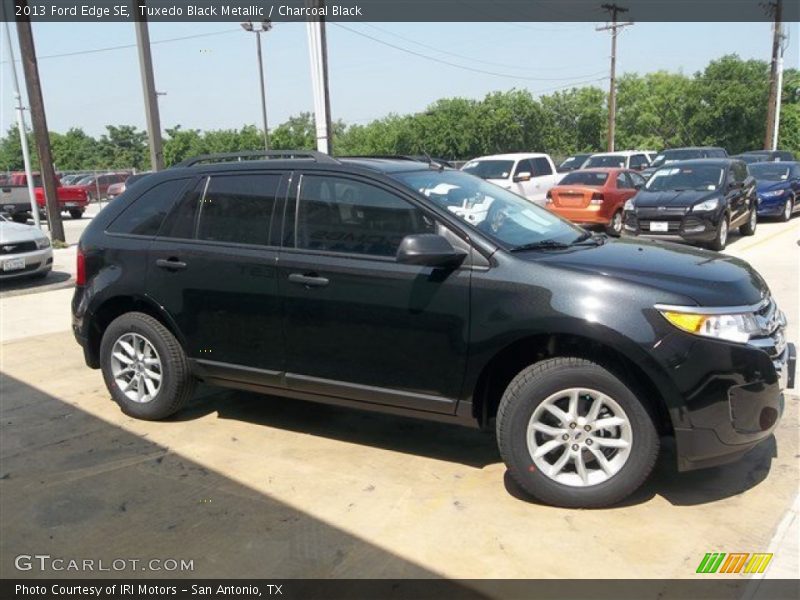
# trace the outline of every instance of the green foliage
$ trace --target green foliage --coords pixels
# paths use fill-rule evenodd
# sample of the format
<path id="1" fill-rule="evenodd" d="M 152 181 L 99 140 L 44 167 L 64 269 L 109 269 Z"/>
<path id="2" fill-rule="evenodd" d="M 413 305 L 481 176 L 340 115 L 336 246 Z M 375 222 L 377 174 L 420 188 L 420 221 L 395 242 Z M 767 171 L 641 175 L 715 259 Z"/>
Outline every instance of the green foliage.
<path id="1" fill-rule="evenodd" d="M 482 99 L 446 98 L 434 102 L 423 112 L 410 115 L 391 114 L 367 124 L 333 123 L 334 150 L 337 155 L 425 154 L 450 159 L 463 159 L 500 152 L 544 151 L 556 156 L 602 150 L 606 146 L 607 92 L 597 87 L 581 87 L 535 97 L 527 89 L 490 93 Z M 627 74 L 618 79 L 616 147 L 620 149 L 651 149 L 692 145 L 716 145 L 725 147 L 731 154 L 763 147 L 769 88 L 769 65 L 766 61 L 744 60 L 729 54 L 709 63 L 705 69 L 691 76 L 661 71 L 643 75 Z M 108 126 L 106 132 L 97 139 L 74 127 L 63 134 L 50 133 L 55 164 L 60 171 L 99 168 L 150 168 L 146 133 L 130 125 Z M 251 124 L 241 128 L 205 131 L 176 127 L 165 130 L 164 160 L 168 166 L 200 154 L 263 149 L 262 131 Z M 784 74 L 780 136 L 780 147 L 800 155 L 800 72 L 789 68 Z M 270 131 L 272 149 L 314 149 L 316 136 L 313 115 L 303 111 Z M 17 170 L 23 167 L 18 129 L 12 126 L 0 140 L 0 170 Z M 29 135 L 29 145 L 36 169 L 35 145 Z"/>

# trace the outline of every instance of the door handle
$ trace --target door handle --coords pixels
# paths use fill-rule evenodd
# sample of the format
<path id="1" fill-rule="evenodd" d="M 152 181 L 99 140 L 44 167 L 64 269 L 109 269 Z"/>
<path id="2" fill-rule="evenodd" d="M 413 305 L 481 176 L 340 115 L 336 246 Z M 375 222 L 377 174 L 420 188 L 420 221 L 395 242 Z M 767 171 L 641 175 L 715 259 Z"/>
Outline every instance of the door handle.
<path id="1" fill-rule="evenodd" d="M 187 263 L 180 261 L 176 258 L 172 258 L 168 259 L 157 259 L 155 263 L 157 267 L 169 270 L 182 270 L 187 268 Z"/>
<path id="2" fill-rule="evenodd" d="M 288 280 L 292 283 L 303 285 L 308 288 L 315 287 L 323 287 L 329 285 L 329 279 L 311 274 L 306 275 L 298 273 L 293 273 L 288 276 Z"/>

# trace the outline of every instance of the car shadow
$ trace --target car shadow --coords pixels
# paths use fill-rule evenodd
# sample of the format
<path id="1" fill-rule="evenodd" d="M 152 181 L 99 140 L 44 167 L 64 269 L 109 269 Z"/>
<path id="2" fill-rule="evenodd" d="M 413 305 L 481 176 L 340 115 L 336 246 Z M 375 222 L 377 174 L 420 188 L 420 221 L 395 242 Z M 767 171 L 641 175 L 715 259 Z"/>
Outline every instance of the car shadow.
<path id="1" fill-rule="evenodd" d="M 69 287 L 73 284 L 71 273 L 64 271 L 52 271 L 44 277 L 23 277 L 6 280 L 0 280 L 0 297 L 7 297 L 29 293 L 49 291 Z"/>
<path id="2" fill-rule="evenodd" d="M 302 401 L 278 396 L 271 396 L 202 386 L 195 398 L 186 408 L 171 418 L 178 421 L 190 420 L 214 413 L 220 418 L 237 420 L 361 445 L 381 448 L 403 453 L 418 455 L 480 468 L 499 462 L 500 458 L 493 435 L 476 429 L 450 424 Z"/>
<path id="3" fill-rule="evenodd" d="M 674 506 L 696 506 L 739 495 L 757 486 L 766 479 L 770 471 L 773 458 L 777 457 L 777 446 L 774 436 L 770 436 L 740 459 L 730 464 L 687 472 L 678 472 L 677 465 L 675 443 L 673 438 L 662 438 L 660 454 L 652 473 L 641 487 L 621 502 L 611 505 L 607 509 L 625 508 L 645 503 L 658 495 Z M 528 502 L 533 502 L 506 471 L 504 478 L 505 487 L 509 494 L 520 500 Z"/>

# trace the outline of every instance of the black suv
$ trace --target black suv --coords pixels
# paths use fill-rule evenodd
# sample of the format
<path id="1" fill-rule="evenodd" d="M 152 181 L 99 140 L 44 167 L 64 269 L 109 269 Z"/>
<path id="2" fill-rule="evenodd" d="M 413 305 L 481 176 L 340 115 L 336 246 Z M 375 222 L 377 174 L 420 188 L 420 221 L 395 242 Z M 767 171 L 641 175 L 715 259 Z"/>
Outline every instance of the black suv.
<path id="1" fill-rule="evenodd" d="M 625 203 L 623 220 L 625 231 L 633 235 L 678 236 L 686 241 L 707 246 L 713 250 L 722 250 L 726 247 L 730 231 L 738 227 L 741 235 L 748 236 L 755 234 L 757 223 L 758 199 L 755 180 L 749 173 L 745 162 L 734 159 L 700 159 L 678 162 L 658 169 L 639 192 Z"/>
<path id="2" fill-rule="evenodd" d="M 641 171 L 641 175 L 647 179 L 658 169 L 666 165 L 679 161 L 706 158 L 728 158 L 728 153 L 724 148 L 716 147 L 683 147 L 666 149 L 659 152 L 647 168 Z"/>
<path id="3" fill-rule="evenodd" d="M 203 157 L 141 179 L 91 221 L 79 243 L 77 285 L 73 301 L 73 330 L 91 368 L 101 368 L 110 393 L 126 413 L 146 420 L 167 418 L 188 402 L 196 381 L 288 397 L 482 427 L 495 425 L 501 456 L 519 485 L 541 501 L 566 506 L 600 506 L 619 501 L 640 486 L 658 458 L 660 436 L 675 436 L 680 470 L 728 463 L 771 434 L 783 410 L 782 388 L 794 386 L 795 351 L 784 339 L 785 320 L 761 277 L 744 261 L 695 249 L 592 234 L 499 187 L 463 172 L 406 159 L 332 158 L 324 154 L 293 152 L 290 157 L 266 152 L 270 159 L 227 162 L 228 156 Z"/>

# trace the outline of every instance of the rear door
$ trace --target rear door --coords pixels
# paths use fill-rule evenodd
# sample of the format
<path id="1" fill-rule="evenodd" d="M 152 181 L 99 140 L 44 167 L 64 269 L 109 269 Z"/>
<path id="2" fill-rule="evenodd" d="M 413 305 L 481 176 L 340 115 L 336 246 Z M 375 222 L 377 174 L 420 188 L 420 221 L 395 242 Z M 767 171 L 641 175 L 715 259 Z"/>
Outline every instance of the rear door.
<path id="1" fill-rule="evenodd" d="M 537 157 L 530 160 L 533 168 L 530 193 L 528 197 L 541 206 L 545 206 L 546 196 L 547 191 L 556 184 L 556 179 L 555 172 L 547 158 L 543 157 Z"/>
<path id="2" fill-rule="evenodd" d="M 405 195 L 379 182 L 342 173 L 308 172 L 295 179 L 295 187 L 290 193 L 284 221 L 284 242 L 278 270 L 279 286 L 283 299 L 287 363 L 286 383 L 291 389 L 370 402 L 453 414 L 463 380 L 468 341 L 470 267 L 464 266 L 453 271 L 396 263 L 396 249 L 406 234 L 442 232 L 469 251 L 468 244 L 444 228 L 432 215 Z"/>
<path id="3" fill-rule="evenodd" d="M 285 191 L 285 174 L 277 171 L 239 173 L 212 173 L 198 182 L 169 215 L 151 246 L 148 257 L 147 290 L 150 297 L 165 309 L 183 337 L 186 353 L 212 375 L 269 384 L 278 382 L 283 368 L 283 342 L 276 274 L 278 250 L 271 242 L 270 229 L 277 201 Z"/>
<path id="4" fill-rule="evenodd" d="M 512 191 L 531 200 L 534 192 L 534 171 L 532 163 L 529 159 L 520 159 L 517 163 L 513 173 Z M 530 177 L 527 181 L 516 181 L 516 178 L 524 173 L 528 173 Z"/>

